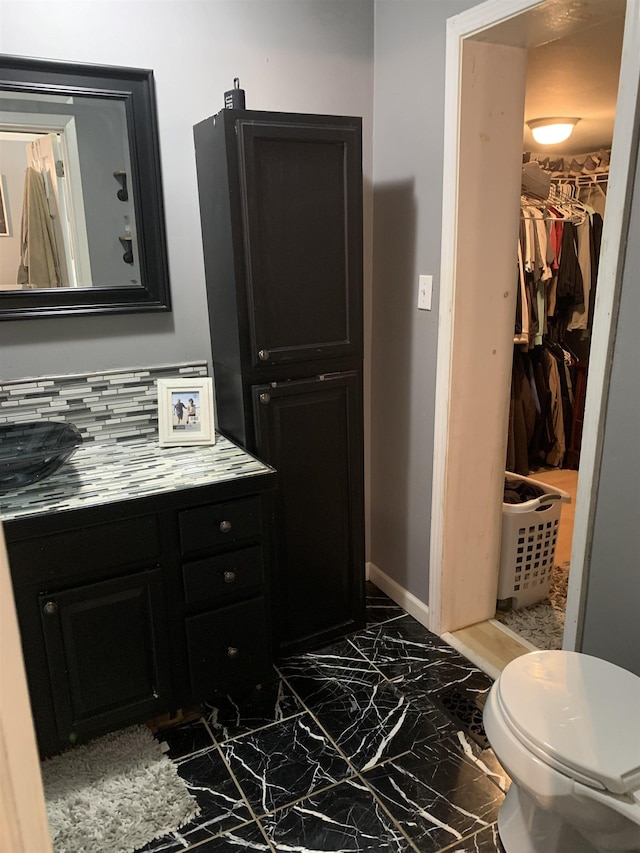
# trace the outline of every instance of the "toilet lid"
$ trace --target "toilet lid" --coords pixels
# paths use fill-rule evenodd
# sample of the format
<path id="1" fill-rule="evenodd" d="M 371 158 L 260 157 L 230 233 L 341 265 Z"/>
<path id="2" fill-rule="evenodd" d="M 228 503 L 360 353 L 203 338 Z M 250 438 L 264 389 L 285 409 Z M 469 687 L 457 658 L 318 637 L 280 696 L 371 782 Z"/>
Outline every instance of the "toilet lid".
<path id="1" fill-rule="evenodd" d="M 623 669 L 603 660 L 575 652 L 555 651 L 540 651 L 519 657 L 506 666 L 497 683 L 499 699 L 508 723 L 514 734 L 542 760 L 577 780 L 620 794 L 640 788 L 640 678 Z"/>

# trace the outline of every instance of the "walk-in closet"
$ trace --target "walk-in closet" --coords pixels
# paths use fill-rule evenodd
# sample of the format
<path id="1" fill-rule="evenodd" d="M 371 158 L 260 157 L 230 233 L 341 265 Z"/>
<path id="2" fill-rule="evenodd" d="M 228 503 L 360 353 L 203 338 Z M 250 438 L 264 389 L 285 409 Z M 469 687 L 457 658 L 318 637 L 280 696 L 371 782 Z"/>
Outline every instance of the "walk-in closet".
<path id="1" fill-rule="evenodd" d="M 594 92 L 594 101 L 610 100 L 614 114 L 620 59 L 621 22 L 608 22 L 583 35 L 530 51 L 524 119 L 535 127 L 537 116 L 571 116 L 575 131 L 566 142 L 548 146 L 536 143 L 527 124 L 525 132 L 516 266 L 517 292 L 503 511 L 503 543 L 496 619 L 537 648 L 562 648 L 564 626 L 589 361 L 612 146 L 613 121 L 608 134 L 603 121 L 596 146 L 587 146 L 588 136 L 579 134 L 585 103 L 570 84 L 561 93 L 557 84 L 549 85 L 549 101 L 540 104 L 540 83 L 552 80 L 569 62 L 575 69 L 578 56 L 608 70 Z"/>
<path id="2" fill-rule="evenodd" d="M 520 233 L 518 243 L 518 297 L 514 331 L 514 345 L 506 471 L 527 479 L 505 478 L 505 504 L 542 499 L 542 504 L 528 513 L 513 555 L 513 597 L 498 614 L 499 619 L 537 647 L 561 647 L 570 563 L 573 515 L 575 510 L 590 342 L 605 207 L 610 151 L 604 150 L 580 158 L 529 158 L 523 167 Z"/>

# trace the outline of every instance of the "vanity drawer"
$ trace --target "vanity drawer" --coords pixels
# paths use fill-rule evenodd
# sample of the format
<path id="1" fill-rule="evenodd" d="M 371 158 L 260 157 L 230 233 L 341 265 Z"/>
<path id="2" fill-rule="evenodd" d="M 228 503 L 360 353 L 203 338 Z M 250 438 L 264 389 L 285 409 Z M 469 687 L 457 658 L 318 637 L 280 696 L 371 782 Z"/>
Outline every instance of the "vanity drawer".
<path id="1" fill-rule="evenodd" d="M 182 554 L 192 553 L 222 546 L 235 541 L 259 536 L 261 532 L 261 504 L 259 496 L 230 502 L 210 505 L 182 511 L 179 515 L 179 524 Z"/>
<path id="2" fill-rule="evenodd" d="M 186 605 L 194 605 L 224 596 L 240 593 L 253 586 L 260 585 L 264 581 L 262 549 L 259 545 L 225 554 L 196 561 L 183 566 L 183 579 Z"/>
<path id="3" fill-rule="evenodd" d="M 9 550 L 14 581 L 18 586 L 31 583 L 35 580 L 45 583 L 56 578 L 82 574 L 89 577 L 102 569 L 155 562 L 160 558 L 160 540 L 156 515 L 149 515 L 60 533 L 11 544 Z"/>
<path id="4" fill-rule="evenodd" d="M 215 691 L 224 691 L 251 687 L 268 677 L 269 656 L 264 601 L 262 597 L 248 601 L 215 610 L 185 619 L 188 653 L 193 696 L 196 700 L 208 698 Z"/>

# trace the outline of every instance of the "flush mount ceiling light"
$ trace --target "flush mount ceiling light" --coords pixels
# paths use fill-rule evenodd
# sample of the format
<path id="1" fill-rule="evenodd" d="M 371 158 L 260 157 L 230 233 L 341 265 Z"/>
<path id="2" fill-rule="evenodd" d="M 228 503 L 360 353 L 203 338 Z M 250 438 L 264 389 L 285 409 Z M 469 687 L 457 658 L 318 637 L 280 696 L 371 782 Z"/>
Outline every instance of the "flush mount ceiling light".
<path id="1" fill-rule="evenodd" d="M 550 145 L 562 142 L 569 138 L 575 126 L 581 120 L 578 118 L 554 117 L 552 118 L 544 118 L 528 121 L 527 124 L 532 133 L 534 140 L 540 144 Z"/>

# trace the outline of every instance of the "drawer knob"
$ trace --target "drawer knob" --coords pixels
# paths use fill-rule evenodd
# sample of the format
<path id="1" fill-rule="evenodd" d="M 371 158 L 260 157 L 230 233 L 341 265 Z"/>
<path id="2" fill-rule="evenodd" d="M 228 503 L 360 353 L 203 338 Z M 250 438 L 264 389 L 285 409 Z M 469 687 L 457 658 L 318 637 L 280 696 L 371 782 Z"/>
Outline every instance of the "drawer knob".
<path id="1" fill-rule="evenodd" d="M 236 578 L 236 573 L 233 571 L 225 571 L 223 576 L 224 578 L 225 583 L 229 584 L 234 582 Z"/>
<path id="2" fill-rule="evenodd" d="M 227 652 L 227 656 L 231 659 L 235 658 L 238 656 L 239 652 L 238 648 L 234 647 L 228 647 Z"/>
<path id="3" fill-rule="evenodd" d="M 267 349 L 263 349 L 258 352 L 258 356 L 260 360 L 265 361 L 269 359 L 270 355 L 269 351 Z"/>
<path id="4" fill-rule="evenodd" d="M 49 616 L 52 616 L 56 614 L 58 610 L 58 605 L 53 601 L 48 601 L 44 606 L 44 613 Z"/>
<path id="5" fill-rule="evenodd" d="M 220 523 L 219 528 L 222 533 L 227 533 L 231 531 L 232 527 L 232 526 L 231 522 L 227 520 L 224 520 Z"/>
<path id="6" fill-rule="evenodd" d="M 271 398 L 269 393 L 264 392 L 266 393 L 261 393 L 259 396 L 260 403 L 265 404 L 265 405 L 269 403 Z"/>

